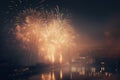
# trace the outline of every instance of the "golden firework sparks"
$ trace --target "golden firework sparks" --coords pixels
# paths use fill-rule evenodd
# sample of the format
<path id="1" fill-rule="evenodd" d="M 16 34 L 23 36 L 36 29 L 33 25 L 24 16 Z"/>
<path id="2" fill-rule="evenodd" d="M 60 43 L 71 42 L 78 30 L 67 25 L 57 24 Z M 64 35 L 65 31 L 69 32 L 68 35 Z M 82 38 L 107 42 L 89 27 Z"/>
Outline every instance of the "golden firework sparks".
<path id="1" fill-rule="evenodd" d="M 54 11 L 47 12 L 49 11 L 42 12 L 35 10 L 30 9 L 26 10 L 21 13 L 20 14 L 17 18 L 16 31 L 16 38 L 22 42 L 24 47 L 28 50 L 30 50 L 30 52 L 37 53 L 39 54 L 40 58 L 43 58 L 43 60 L 49 62 L 47 61 L 54 63 L 58 63 L 58 62 L 62 63 L 62 61 L 65 61 L 70 59 L 73 55 L 74 54 L 78 51 L 77 43 L 78 35 L 72 27 L 68 19 L 64 18 L 63 17 L 63 13 L 60 13 L 58 8 Z M 69 57 L 68 55 L 69 53 Z"/>

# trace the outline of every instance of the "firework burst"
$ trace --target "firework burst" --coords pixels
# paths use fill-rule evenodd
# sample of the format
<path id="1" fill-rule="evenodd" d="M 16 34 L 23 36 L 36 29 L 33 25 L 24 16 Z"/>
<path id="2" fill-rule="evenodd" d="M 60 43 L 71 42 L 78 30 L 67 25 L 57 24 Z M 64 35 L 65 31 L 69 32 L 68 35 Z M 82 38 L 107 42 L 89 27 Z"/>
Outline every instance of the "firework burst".
<path id="1" fill-rule="evenodd" d="M 72 27 L 71 23 L 70 25 L 70 20 L 67 18 L 63 17 L 64 15 L 64 14 L 59 12 L 59 8 L 57 8 L 53 11 L 54 10 L 48 11 L 41 11 L 41 12 L 36 10 L 30 9 L 25 10 L 21 13 L 19 15 L 16 19 L 17 19 L 16 24 L 16 30 L 15 35 L 16 33 L 16 38 L 19 40 L 22 45 L 23 48 L 27 50 L 28 50 L 29 53 L 33 54 L 37 54 L 39 56 L 40 60 L 45 62 L 60 63 L 67 61 L 71 58 L 72 58 L 74 54 L 78 51 L 78 46 L 77 42 L 78 38 L 78 35 Z"/>

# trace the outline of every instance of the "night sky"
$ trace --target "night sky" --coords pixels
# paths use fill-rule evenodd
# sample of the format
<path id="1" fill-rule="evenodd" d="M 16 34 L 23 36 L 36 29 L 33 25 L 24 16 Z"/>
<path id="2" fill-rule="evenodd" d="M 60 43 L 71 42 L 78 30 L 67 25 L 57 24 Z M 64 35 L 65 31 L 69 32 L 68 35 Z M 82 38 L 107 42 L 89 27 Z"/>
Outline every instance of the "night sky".
<path id="1" fill-rule="evenodd" d="M 99 49 L 102 52 L 96 55 L 103 56 L 110 58 L 119 58 L 120 56 L 120 14 L 120 1 L 118 0 L 1 0 L 0 3 L 0 61 L 5 60 L 9 61 L 10 59 L 12 62 L 16 62 L 24 56 L 25 55 L 21 55 L 22 51 L 17 49 L 18 48 L 15 44 L 14 46 L 14 38 L 11 34 L 9 30 L 9 28 L 10 30 L 13 26 L 14 28 L 15 16 L 17 16 L 19 12 L 26 9 L 31 8 L 39 10 L 42 8 L 45 9 L 51 9 L 56 7 L 57 4 L 60 8 L 67 10 L 66 11 L 72 14 L 72 21 L 75 29 L 82 35 L 84 35 L 83 40 L 87 41 L 88 43 L 89 48 L 91 48 L 91 45 L 95 47 L 95 51 L 93 52 L 97 53 L 97 49 L 99 53 Z M 15 54 L 17 53 L 21 53 L 19 54 Z M 87 46 L 86 51 L 88 48 Z"/>

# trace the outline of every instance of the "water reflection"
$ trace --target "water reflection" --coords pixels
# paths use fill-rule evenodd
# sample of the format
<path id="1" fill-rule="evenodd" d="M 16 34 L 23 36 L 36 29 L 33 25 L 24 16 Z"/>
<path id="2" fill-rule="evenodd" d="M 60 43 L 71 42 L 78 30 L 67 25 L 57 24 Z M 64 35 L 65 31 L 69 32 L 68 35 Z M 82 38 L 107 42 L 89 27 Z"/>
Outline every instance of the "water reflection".
<path id="1" fill-rule="evenodd" d="M 84 67 L 72 67 L 68 68 L 69 67 L 65 67 L 63 68 L 56 69 L 49 71 L 48 71 L 38 75 L 39 76 L 34 76 L 29 78 L 28 80 L 118 80 L 116 79 L 115 78 L 112 74 L 110 75 L 111 74 L 107 72 L 104 74 L 99 72 L 99 73 L 95 71 L 95 69 L 96 68 L 92 67 L 90 72 L 86 72 L 86 68 Z M 69 70 L 70 71 L 66 71 L 66 68 Z"/>
<path id="2" fill-rule="evenodd" d="M 48 72 L 50 73 L 45 73 L 41 75 L 41 79 L 44 80 L 56 80 L 55 75 L 55 73 L 53 72 Z"/>
<path id="3" fill-rule="evenodd" d="M 62 69 L 60 71 L 60 78 L 61 80 L 63 76 Z"/>
<path id="4" fill-rule="evenodd" d="M 29 75 L 28 75 L 26 79 L 24 79 L 25 80 L 120 80 L 118 79 L 117 78 L 117 74 L 106 71 L 107 68 L 105 67 L 100 67 L 99 71 L 98 68 L 97 68 L 93 66 L 86 66 L 78 64 L 65 64 L 67 65 L 58 66 L 56 65 L 47 67 L 40 71 L 40 73 L 38 73 L 34 75 L 35 74 Z M 14 80 L 23 80 L 23 79 L 11 79 Z M 20 76 L 20 78 L 23 77 L 23 76 L 24 75 Z M 37 69 L 37 72 L 39 69 L 41 68 Z"/>
<path id="5" fill-rule="evenodd" d="M 63 72 L 61 68 L 59 71 L 54 71 L 50 72 L 44 73 L 41 74 L 41 80 L 58 80 L 58 78 L 61 80 L 62 80 L 63 76 Z M 59 75 L 58 73 L 59 72 Z"/>

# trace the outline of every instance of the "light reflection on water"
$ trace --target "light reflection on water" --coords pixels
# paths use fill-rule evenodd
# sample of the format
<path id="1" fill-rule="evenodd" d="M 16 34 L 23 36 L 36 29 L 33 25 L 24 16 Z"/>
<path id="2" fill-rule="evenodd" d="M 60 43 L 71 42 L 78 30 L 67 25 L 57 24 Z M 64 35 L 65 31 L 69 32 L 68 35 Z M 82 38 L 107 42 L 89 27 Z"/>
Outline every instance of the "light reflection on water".
<path id="1" fill-rule="evenodd" d="M 58 71 L 54 71 L 46 72 L 36 76 L 31 77 L 30 80 L 59 80 L 57 79 L 62 80 L 63 76 L 63 70 L 61 69 Z"/>
<path id="2" fill-rule="evenodd" d="M 60 70 L 60 79 L 62 79 L 63 75 L 62 70 Z"/>
<path id="3" fill-rule="evenodd" d="M 42 73 L 41 78 L 43 80 L 56 80 L 55 77 L 55 76 L 54 72 L 51 72 L 43 74 Z"/>
<path id="4" fill-rule="evenodd" d="M 93 67 L 88 66 L 90 67 L 78 66 L 70 65 L 72 66 L 67 65 L 69 66 L 55 67 L 56 66 L 49 67 L 43 71 L 39 74 L 37 75 L 38 74 L 32 75 L 27 77 L 27 79 L 21 79 L 24 80 L 120 80 L 115 78 L 118 78 L 114 75 L 113 74 L 113 73 L 103 71 L 102 73 L 100 69 L 100 71 L 96 71 L 96 69 L 97 68 Z M 17 79 L 12 79 L 15 80 Z M 19 80 L 21 80 L 20 78 Z"/>
<path id="5" fill-rule="evenodd" d="M 73 78 L 71 77 L 72 75 L 72 73 L 70 77 L 70 75 L 69 72 L 65 72 L 67 71 L 61 68 L 60 69 L 48 71 L 49 72 L 45 72 L 41 74 L 34 76 L 30 77 L 29 80 L 67 80 L 63 78 L 66 78 L 64 77 L 71 78 L 69 77 Z M 65 67 L 65 69 L 66 69 L 66 68 Z"/>
<path id="6" fill-rule="evenodd" d="M 111 79 L 112 77 L 111 76 L 107 76 L 103 74 L 95 75 L 89 75 L 87 72 L 87 74 L 83 71 L 86 69 L 81 68 L 81 70 L 78 68 L 77 70 L 73 68 L 74 69 L 70 68 L 67 68 L 68 69 L 66 72 L 66 68 L 65 68 L 60 68 L 56 70 L 53 70 L 46 72 L 43 73 L 35 76 L 30 77 L 28 80 L 118 80 L 116 79 Z"/>

